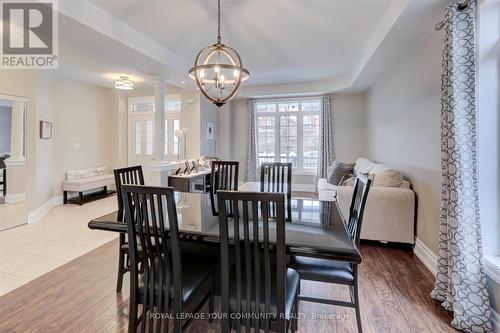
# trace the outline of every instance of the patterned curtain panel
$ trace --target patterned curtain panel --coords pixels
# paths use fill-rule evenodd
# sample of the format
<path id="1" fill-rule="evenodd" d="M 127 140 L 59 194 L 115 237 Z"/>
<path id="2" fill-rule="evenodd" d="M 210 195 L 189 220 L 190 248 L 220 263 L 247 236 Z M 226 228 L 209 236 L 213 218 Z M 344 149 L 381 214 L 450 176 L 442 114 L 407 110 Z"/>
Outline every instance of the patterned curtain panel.
<path id="1" fill-rule="evenodd" d="M 255 108 L 254 110 L 255 102 L 250 100 L 248 103 L 248 142 L 246 167 L 245 176 L 245 181 L 250 182 L 254 182 L 259 181 L 259 175 L 257 155 L 257 144 L 256 127 Z"/>
<path id="2" fill-rule="evenodd" d="M 335 159 L 334 136 L 334 126 L 331 102 L 331 97 L 322 97 L 322 105 L 320 119 L 320 127 L 318 167 L 317 174 L 318 178 L 327 178 L 327 168 L 332 165 Z"/>
<path id="3" fill-rule="evenodd" d="M 453 312 L 454 318 L 451 324 L 456 328 L 468 332 L 492 332 L 490 320 L 490 307 L 483 264 L 479 211 L 477 180 L 476 113 L 475 90 L 476 72 L 476 26 L 476 3 L 472 0 L 467 9 L 459 9 L 457 4 L 451 4 L 446 10 L 446 23 L 444 27 L 444 41 L 442 65 L 442 96 L 441 125 L 442 130 L 441 145 L 442 187 L 438 263 L 435 287 L 431 294 L 434 299 L 441 302 L 445 309 Z"/>

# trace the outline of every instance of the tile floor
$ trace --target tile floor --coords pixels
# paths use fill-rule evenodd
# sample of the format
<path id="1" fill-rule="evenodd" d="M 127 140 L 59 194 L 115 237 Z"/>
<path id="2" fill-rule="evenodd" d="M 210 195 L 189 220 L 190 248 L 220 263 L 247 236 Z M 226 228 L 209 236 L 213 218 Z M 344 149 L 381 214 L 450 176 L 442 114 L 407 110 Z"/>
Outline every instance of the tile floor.
<path id="1" fill-rule="evenodd" d="M 84 254 L 116 238 L 117 234 L 103 231 L 91 230 L 87 227 L 88 220 L 115 211 L 117 207 L 115 195 L 104 199 L 88 203 L 81 206 L 71 204 L 54 207 L 40 222 L 0 231 L 0 295 L 5 294 L 30 281 Z"/>
<path id="2" fill-rule="evenodd" d="M 4 204 L 0 202 L 0 230 L 6 229 L 16 225 L 21 221 L 25 219 L 26 213 L 26 208 L 25 202 L 17 202 L 19 203 Z"/>

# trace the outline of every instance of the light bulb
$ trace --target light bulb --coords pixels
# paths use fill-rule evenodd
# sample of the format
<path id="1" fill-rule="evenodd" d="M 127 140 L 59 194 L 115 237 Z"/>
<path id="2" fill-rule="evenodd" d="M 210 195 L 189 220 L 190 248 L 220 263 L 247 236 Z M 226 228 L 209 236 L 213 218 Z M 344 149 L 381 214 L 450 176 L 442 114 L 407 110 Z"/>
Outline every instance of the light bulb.
<path id="1" fill-rule="evenodd" d="M 205 75 L 205 74 L 204 70 L 201 70 L 200 73 L 200 78 L 203 79 Z"/>
<path id="2" fill-rule="evenodd" d="M 222 82 L 226 81 L 225 80 L 224 74 L 222 74 L 220 79 L 221 79 Z"/>
<path id="3" fill-rule="evenodd" d="M 219 73 L 220 69 L 217 65 L 215 68 L 214 66 L 214 71 L 215 73 Z"/>
<path id="4" fill-rule="evenodd" d="M 234 70 L 233 73 L 233 74 L 236 80 L 239 76 L 240 72 L 238 70 Z"/>

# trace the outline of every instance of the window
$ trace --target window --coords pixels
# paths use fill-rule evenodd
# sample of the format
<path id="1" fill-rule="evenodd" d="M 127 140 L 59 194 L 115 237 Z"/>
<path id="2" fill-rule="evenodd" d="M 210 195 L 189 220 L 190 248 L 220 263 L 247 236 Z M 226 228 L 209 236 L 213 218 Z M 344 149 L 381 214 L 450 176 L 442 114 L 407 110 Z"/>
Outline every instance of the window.
<path id="1" fill-rule="evenodd" d="M 136 120 L 135 123 L 135 153 L 136 155 L 140 155 L 141 153 L 141 121 Z"/>
<path id="2" fill-rule="evenodd" d="M 169 134 L 168 127 L 168 120 L 165 120 L 165 149 L 164 151 L 167 156 L 168 154 L 168 132 Z"/>
<path id="3" fill-rule="evenodd" d="M 257 102 L 255 106 L 257 123 L 257 140 L 259 163 L 268 162 L 291 162 L 294 169 L 314 172 L 318 165 L 320 108 L 320 99 L 304 99 L 302 100 L 278 101 L 263 101 Z"/>
<path id="4" fill-rule="evenodd" d="M 146 123 L 146 154 L 148 155 L 152 155 L 153 153 L 153 122 L 152 120 L 148 120 Z"/>
<path id="5" fill-rule="evenodd" d="M 173 146 L 174 155 L 179 156 L 179 139 L 176 135 L 175 137 L 175 132 L 180 129 L 180 120 L 176 119 L 173 122 L 173 138 L 174 148 Z"/>

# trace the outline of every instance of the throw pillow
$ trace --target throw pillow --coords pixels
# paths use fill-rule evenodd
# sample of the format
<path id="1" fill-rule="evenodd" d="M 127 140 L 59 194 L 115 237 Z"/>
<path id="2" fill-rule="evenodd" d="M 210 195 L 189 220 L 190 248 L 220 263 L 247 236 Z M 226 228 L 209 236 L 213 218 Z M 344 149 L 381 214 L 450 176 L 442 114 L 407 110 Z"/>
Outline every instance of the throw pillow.
<path id="1" fill-rule="evenodd" d="M 330 173 L 328 174 L 327 179 L 328 183 L 332 184 L 333 185 L 338 185 L 340 184 L 343 177 L 347 174 L 352 174 L 354 169 L 354 164 L 343 163 L 338 161 L 335 161 L 332 166 L 331 169 Z"/>

